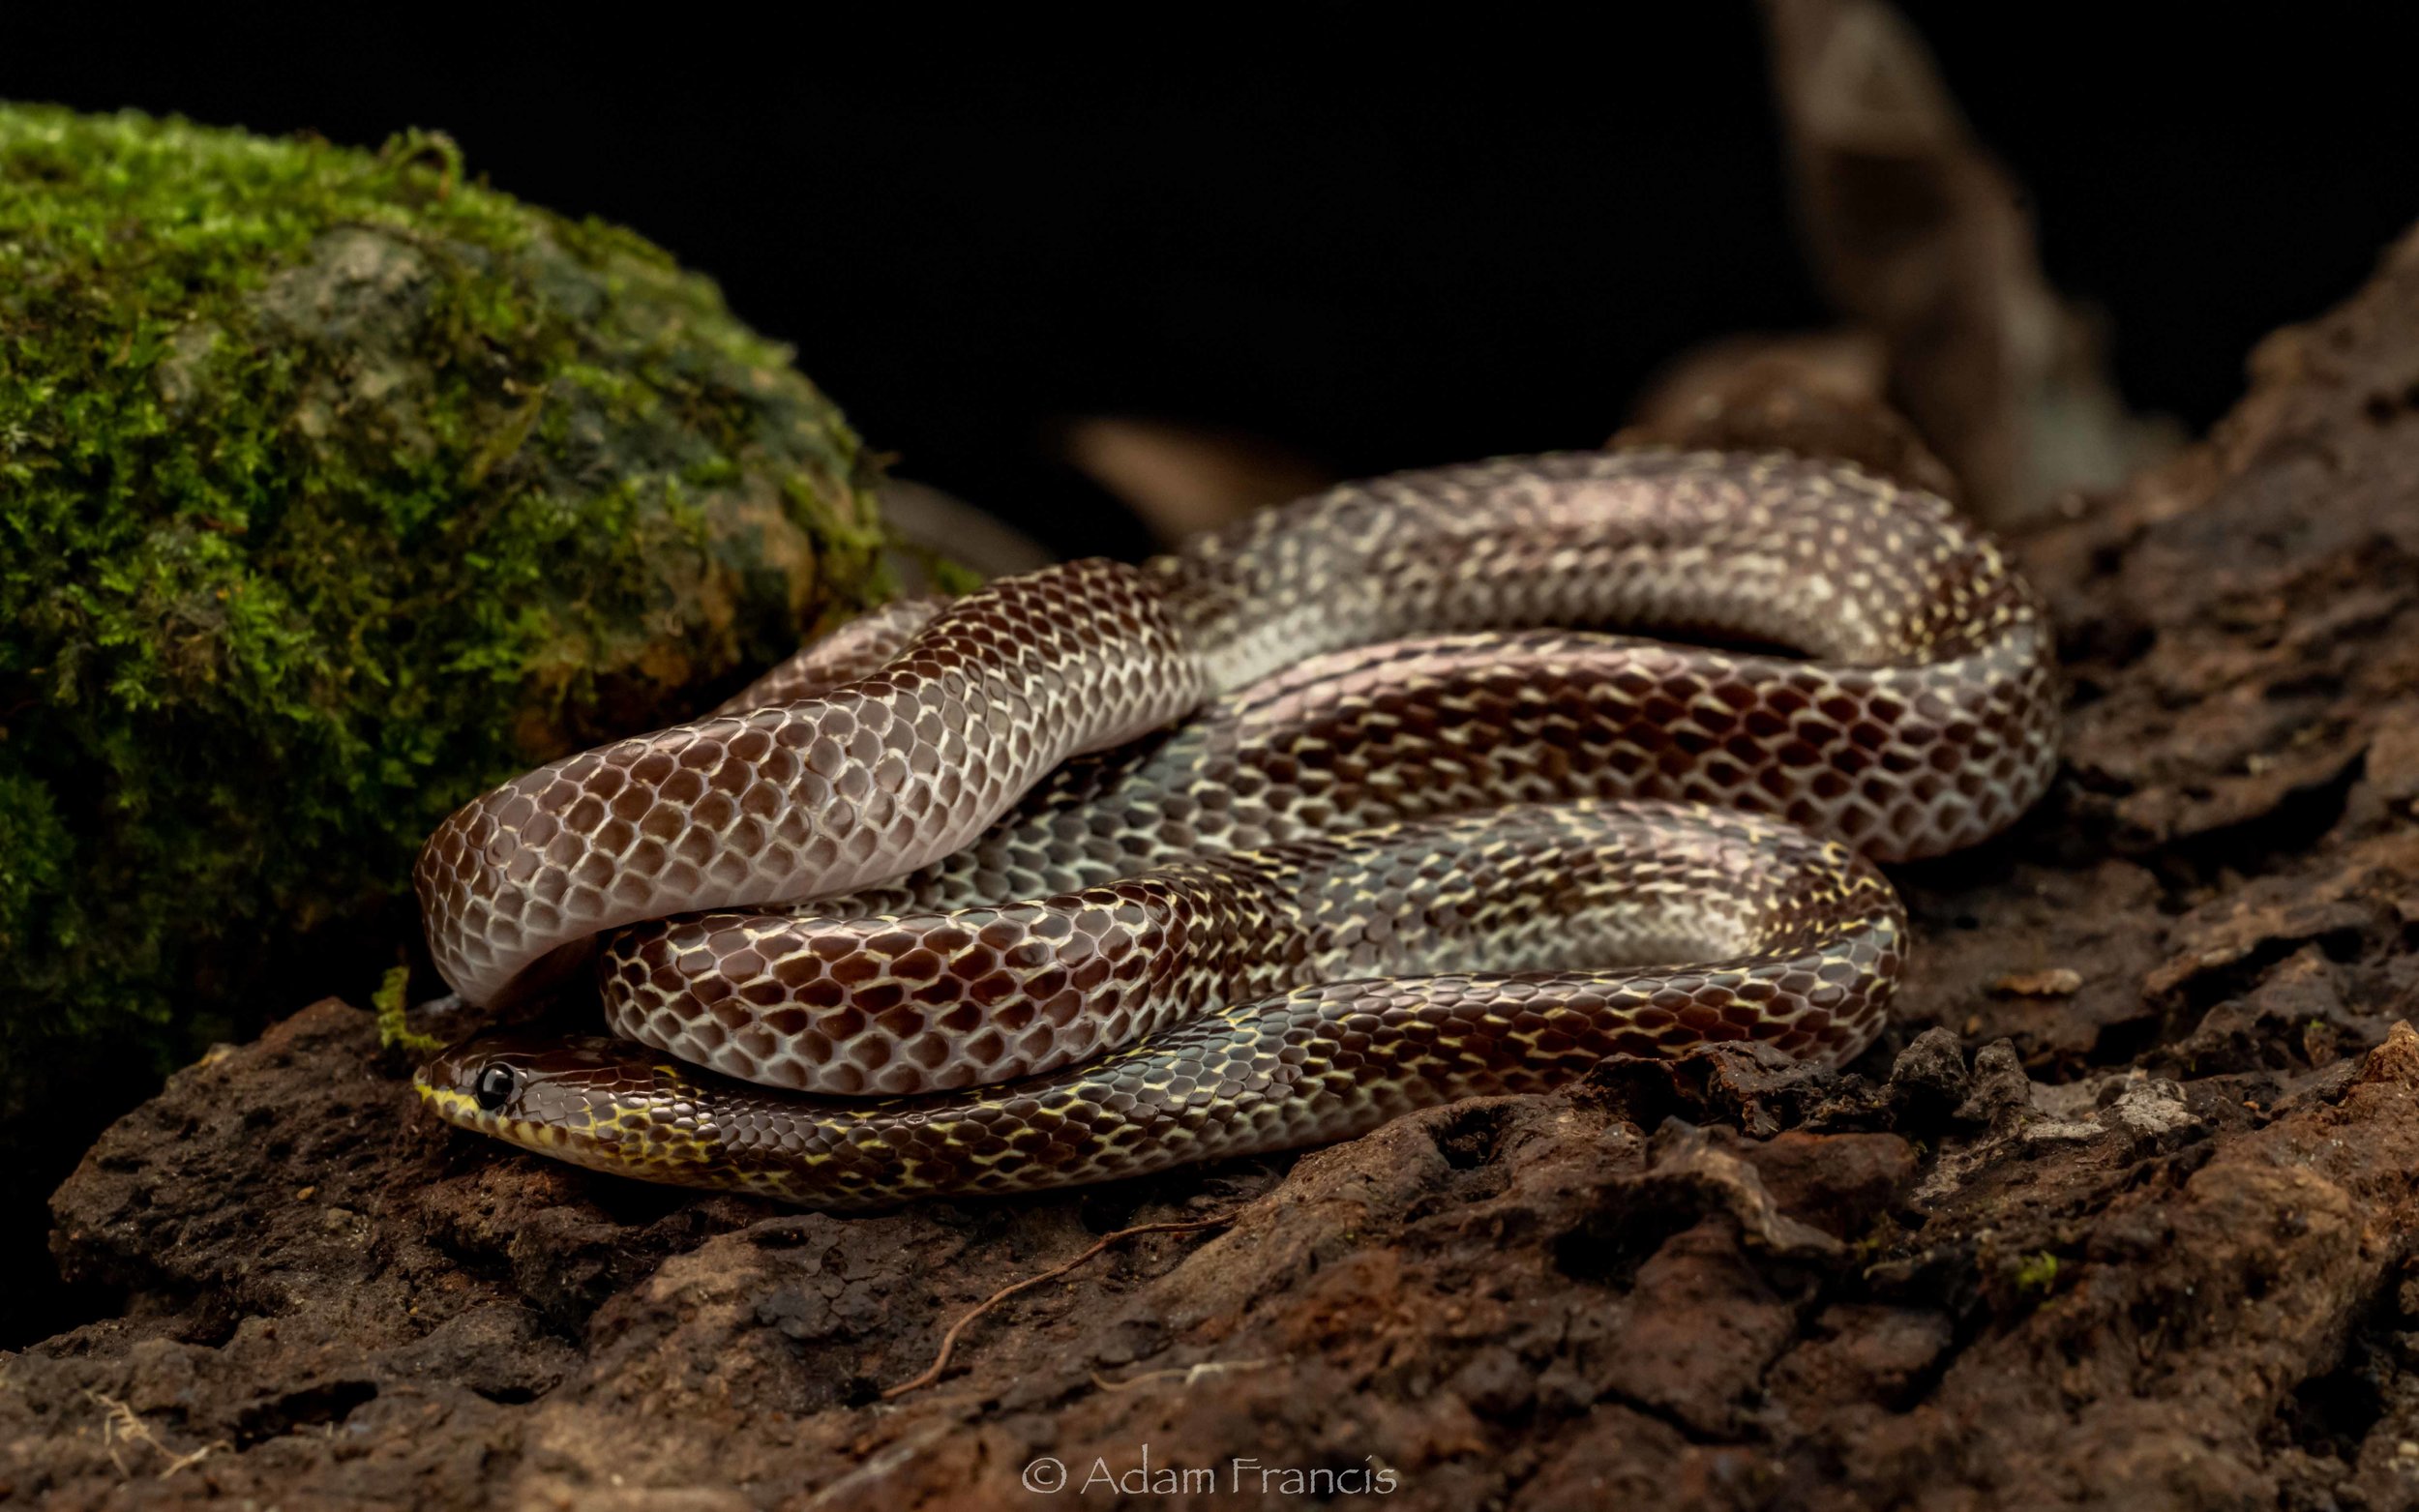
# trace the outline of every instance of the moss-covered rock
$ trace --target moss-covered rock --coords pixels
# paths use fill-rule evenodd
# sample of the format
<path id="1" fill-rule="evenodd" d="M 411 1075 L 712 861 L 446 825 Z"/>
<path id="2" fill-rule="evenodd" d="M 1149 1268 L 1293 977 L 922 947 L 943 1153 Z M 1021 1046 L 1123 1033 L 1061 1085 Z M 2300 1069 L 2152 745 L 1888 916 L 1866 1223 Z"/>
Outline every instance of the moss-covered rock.
<path id="1" fill-rule="evenodd" d="M 329 990 L 365 993 L 406 946 L 408 861 L 437 818 L 479 789 L 578 744 L 690 712 L 787 648 L 815 621 L 879 596 L 874 466 L 835 409 L 767 342 L 732 318 L 712 285 L 628 231 L 553 216 L 464 179 L 451 143 L 415 134 L 376 154 L 143 118 L 0 106 L 0 1065 L 10 1112 L 96 1042 L 155 1064 L 236 1024 L 243 1005 L 277 1010 Z"/>

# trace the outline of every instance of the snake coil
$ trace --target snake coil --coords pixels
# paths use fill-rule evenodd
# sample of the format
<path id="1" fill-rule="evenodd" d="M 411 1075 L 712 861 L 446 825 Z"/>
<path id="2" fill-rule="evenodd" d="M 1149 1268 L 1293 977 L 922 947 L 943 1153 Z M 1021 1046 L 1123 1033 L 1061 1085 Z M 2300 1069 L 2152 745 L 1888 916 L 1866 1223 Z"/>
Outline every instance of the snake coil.
<path id="1" fill-rule="evenodd" d="M 595 961 L 615 1040 L 488 1036 L 441 1053 L 416 1081 L 444 1118 L 599 1170 L 839 1207 L 1068 1184 L 1349 1136 L 1419 1105 L 1552 1084 L 1601 1059 L 1748 1036 L 1837 1063 L 1870 1043 L 1902 965 L 1904 916 L 1872 863 L 1939 854 L 1995 834 L 2041 795 L 2054 768 L 2058 693 L 2044 612 L 1996 547 L 1937 499 L 1834 465 L 1781 457 L 1630 452 L 1503 460 L 1351 485 L 1250 519 L 1140 567 L 1084 560 L 1000 581 L 954 603 L 894 605 L 812 646 L 709 718 L 554 761 L 463 807 L 428 843 L 414 875 L 438 969 L 467 1001 L 502 1001 Z M 1617 626 L 1716 641 L 1687 646 L 1603 632 Z"/>

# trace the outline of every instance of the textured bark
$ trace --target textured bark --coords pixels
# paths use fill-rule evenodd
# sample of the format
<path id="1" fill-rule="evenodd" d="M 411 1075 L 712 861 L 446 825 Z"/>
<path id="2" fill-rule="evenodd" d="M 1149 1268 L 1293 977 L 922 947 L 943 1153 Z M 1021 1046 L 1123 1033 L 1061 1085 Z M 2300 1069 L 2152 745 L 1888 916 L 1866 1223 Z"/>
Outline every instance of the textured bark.
<path id="1" fill-rule="evenodd" d="M 1438 1508 L 2402 1505 L 2419 1483 L 2419 1278 L 2408 1269 L 2419 1185 L 2419 237 L 2346 307 L 2262 346 L 2250 397 L 2205 446 L 2017 546 L 2059 611 L 2074 692 L 2066 776 L 2018 831 L 1981 851 L 1902 870 L 1919 950 L 1896 1027 L 1850 1073 L 1821 1073 L 1741 1051 L 1605 1068 L 1581 1087 L 1434 1110 L 1340 1147 L 1063 1196 L 844 1219 L 615 1184 L 422 1123 L 362 1011 L 328 1001 L 194 1069 L 108 1134 L 56 1199 L 60 1260 L 123 1303 L 0 1366 L 0 1481 L 55 1506 L 174 1503 L 197 1493 L 425 1505 L 957 1507 L 1074 1503 L 1157 1505 L 1169 1472 L 1208 1468 L 1221 1505 L 1286 1505 L 1339 1486 L 1364 1503 Z M 949 1325 L 1000 1288 L 1076 1258 L 1111 1230 L 1232 1213 L 1225 1228 L 1138 1235 L 976 1320 L 940 1381 L 884 1404 L 880 1393 L 925 1369 Z M 1823 399 L 1781 408 L 1812 449 L 1830 410 L 1844 436 L 1895 448 L 1889 426 Z M 1069 1476 L 1054 1497 L 1019 1486 L 1043 1456 Z"/>

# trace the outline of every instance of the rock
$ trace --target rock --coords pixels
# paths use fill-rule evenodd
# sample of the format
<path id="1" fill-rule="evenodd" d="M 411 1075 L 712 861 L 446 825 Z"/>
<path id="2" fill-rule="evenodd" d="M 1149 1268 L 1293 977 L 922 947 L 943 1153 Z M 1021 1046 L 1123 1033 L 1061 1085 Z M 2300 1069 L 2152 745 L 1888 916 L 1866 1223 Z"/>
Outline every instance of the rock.
<path id="1" fill-rule="evenodd" d="M 364 996 L 418 935 L 406 883 L 411 856 L 439 816 L 485 787 L 572 748 L 693 714 L 788 650 L 818 620 L 879 595 L 873 464 L 835 408 L 769 343 L 732 318 L 712 285 L 628 231 L 550 215 L 467 179 L 443 137 L 401 137 L 379 155 L 141 118 L 0 105 L 0 1102 L 18 1212 L 31 1207 L 95 1130 L 205 1045 L 335 988 Z"/>

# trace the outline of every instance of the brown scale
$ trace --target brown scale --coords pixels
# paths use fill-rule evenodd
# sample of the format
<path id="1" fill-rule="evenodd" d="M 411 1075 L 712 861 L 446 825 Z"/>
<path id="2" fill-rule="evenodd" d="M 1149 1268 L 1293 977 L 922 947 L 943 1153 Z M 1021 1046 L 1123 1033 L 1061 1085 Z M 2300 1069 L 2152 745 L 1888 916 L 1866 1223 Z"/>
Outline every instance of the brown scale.
<path id="1" fill-rule="evenodd" d="M 1517 940 L 1513 918 L 1535 919 L 1538 892 L 1586 842 L 1596 874 L 1539 956 L 1602 954 L 1599 968 L 1398 976 L 1308 984 L 1164 1028 L 1100 1059 L 980 1090 L 865 1101 L 812 1098 L 702 1072 L 625 1041 L 475 1040 L 438 1056 L 419 1076 L 423 1094 L 446 1117 L 565 1159 L 650 1179 L 749 1190 L 829 1207 L 873 1206 L 926 1193 L 1001 1193 L 1137 1174 L 1191 1160 L 1285 1148 L 1359 1133 L 1405 1111 L 1464 1096 L 1542 1089 L 1611 1054 L 1665 1054 L 1710 1041 L 1759 1038 L 1789 1053 L 1839 1061 L 1861 1048 L 1878 1027 L 1899 970 L 1905 921 L 1888 883 L 1858 854 L 1777 821 L 1698 807 L 1648 804 L 1618 810 L 1533 810 L 1403 827 L 1370 845 L 1489 845 L 1499 859 L 1530 859 L 1491 876 L 1445 869 L 1440 879 L 1469 881 L 1474 931 Z M 1614 957 L 1639 945 L 1703 962 L 1681 968 L 1622 967 Z M 1727 912 L 1702 905 L 1718 880 L 1738 896 Z M 1591 918 L 1627 913 L 1628 928 L 1590 931 Z"/>
<path id="2" fill-rule="evenodd" d="M 897 600 L 865 611 L 793 655 L 712 711 L 712 716 L 738 716 L 753 710 L 789 703 L 871 675 L 891 662 L 907 643 L 947 607 L 947 601 L 930 597 Z"/>
<path id="3" fill-rule="evenodd" d="M 1759 884 L 1741 890 L 1734 875 L 1757 859 L 1706 848 L 1678 860 L 1643 853 L 1626 811 L 1581 802 L 1499 807 L 1474 815 L 1173 862 L 1133 877 L 1032 903 L 941 913 L 783 918 L 708 913 L 633 934 L 608 952 L 608 1028 L 683 1059 L 759 1083 L 847 1096 L 987 1084 L 1048 1070 L 1221 1007 L 1299 985 L 1341 978 L 1687 959 L 1711 935 L 1744 934 L 1749 909 L 1781 919 L 1790 904 Z M 1668 910 L 1641 909 L 1640 896 L 1660 891 L 1689 898 L 1685 934 Z"/>
<path id="4" fill-rule="evenodd" d="M 1025 957 L 1040 997 L 998 993 L 997 964 L 961 980 L 931 941 L 940 910 L 992 898 L 1081 891 L 1195 851 L 1282 846 L 1317 834 L 1520 802 L 1664 797 L 1766 811 L 1889 858 L 1937 853 L 1995 832 L 2040 793 L 2054 764 L 2055 685 L 2039 607 L 1995 549 L 1935 499 L 1801 460 L 1639 453 L 1514 460 L 1375 481 L 1266 514 L 1137 570 L 1087 562 L 1001 582 L 941 611 L 910 608 L 803 654 L 765 682 L 789 702 L 627 742 L 556 764 L 464 809 L 431 843 L 418 878 L 439 965 L 475 1001 L 620 922 L 805 896 L 826 923 L 723 917 L 642 928 L 610 959 L 617 1023 L 757 1075 L 788 1076 L 801 1056 L 872 1087 L 1025 1073 L 1206 1007 L 1197 942 L 1227 932 L 1287 966 L 1282 888 L 1099 900 L 1101 933 L 1048 934 L 1090 905 L 1018 904 L 1034 939 L 1081 958 Z M 1193 1071 L 1115 1088 L 1121 1105 L 1168 1104 L 1146 1135 L 1083 1101 L 971 1101 L 904 1112 L 905 1143 L 867 1134 L 891 1115 L 766 1102 L 695 1144 L 726 1151 L 684 1176 L 836 1202 L 1088 1179 L 1230 1149 L 1329 1138 L 1436 1089 L 1532 1077 L 1491 1057 L 1538 1046 L 1539 1064 L 1756 1033 L 1796 1052 L 1842 1056 L 1870 1035 L 1896 956 L 1849 939 L 1769 979 L 1693 979 L 1635 1001 L 1596 974 L 1554 976 L 1574 993 L 1529 1035 L 1531 989 L 1501 975 L 1405 979 L 1451 1013 L 1431 1022 L 1370 982 L 1348 1000 L 1376 1015 L 1334 1046 L 1286 1015 L 1344 1010 L 1311 990 L 1151 1034 L 1150 1055 L 1206 1055 L 1251 1085 L 1248 1135 L 1217 1115 L 1229 1084 Z M 1434 932 L 1394 879 L 1337 866 L 1356 913 L 1336 927 L 1361 946 Z M 1569 634 L 1454 634 L 1488 627 L 1615 624 L 1797 646 L 1811 662 Z M 1064 767 L 1001 817 L 1060 758 L 1138 733 L 1217 692 L 1254 684 L 1171 735 Z M 787 1177 L 734 1173 L 758 1117 L 805 1139 Z M 1822 1019 L 1777 1011 L 1763 991 L 1848 995 L 1876 1011 Z M 1671 885 L 1705 915 L 1739 880 L 1696 875 Z M 1568 908 L 1494 878 L 1529 921 Z M 845 1126 L 870 1169 L 799 1131 Z M 887 909 L 922 914 L 912 930 L 829 916 Z M 1090 1085 L 1077 1066 L 1013 1086 Z M 1387 1080 L 1373 1046 L 1425 1069 Z M 1270 1049 L 1267 1015 L 1310 1037 Z M 431 1082 L 446 1115 L 484 1124 Z M 824 972 L 795 969 L 800 942 Z"/>
<path id="5" fill-rule="evenodd" d="M 1285 845 L 1341 822 L 1370 826 L 1499 803 L 1647 798 L 1689 799 L 1776 813 L 1894 859 L 1950 848 L 2012 819 L 2049 778 L 2046 731 L 2017 724 L 1991 734 L 1981 717 L 1922 723 L 1912 701 L 1832 693 L 1827 710 L 1721 694 L 1763 684 L 1796 665 L 1768 662 L 1728 682 L 1708 682 L 1698 654 L 1599 637 L 1468 637 L 1328 661 L 1382 663 L 1361 680 L 1335 672 L 1230 699 L 1171 740 L 1055 783 L 961 855 L 902 884 L 779 917 L 717 914 L 627 932 L 608 950 L 605 991 L 610 1027 L 705 1066 L 770 1084 L 846 1093 L 970 1084 L 1042 1069 L 1159 1022 L 1111 993 L 1085 1034 L 1054 1041 L 1046 1026 L 1016 1048 L 990 1042 L 956 1054 L 927 1028 L 919 1048 L 902 1051 L 889 1024 L 845 1016 L 796 1039 L 781 1011 L 742 1027 L 750 1004 L 773 1010 L 785 997 L 766 973 L 760 936 L 791 951 L 941 927 L 936 912 L 876 930 L 844 916 L 932 910 L 972 898 L 1073 892 L 1191 853 Z M 1975 805 L 1968 789 L 1939 779 L 1925 753 L 1946 750 L 1962 775 L 2007 763 L 2002 806 Z M 1380 886 L 1367 910 L 1372 927 L 1389 928 L 1404 905 Z M 1694 668 L 1675 680 L 1641 675 L 1666 657 Z M 887 983 L 879 948 L 860 960 L 866 982 Z M 1819 746 L 1800 734 L 1810 717 L 1827 721 Z M 1422 772 L 1419 784 L 1371 780 L 1403 769 Z M 841 1008 L 826 980 L 818 1009 Z M 1027 908 L 1080 906 L 1062 896 Z"/>
<path id="6" fill-rule="evenodd" d="M 490 1002 L 563 955 L 579 955 L 600 930 L 719 903 L 775 899 L 877 880 L 958 848 L 1065 756 L 1128 739 L 1198 705 L 1202 674 L 1169 621 L 1157 589 L 1134 567 L 1079 561 L 991 587 L 937 614 L 881 671 L 807 699 L 630 738 L 550 764 L 463 808 L 438 827 L 414 869 L 429 940 L 440 972 L 467 1001 Z"/>

